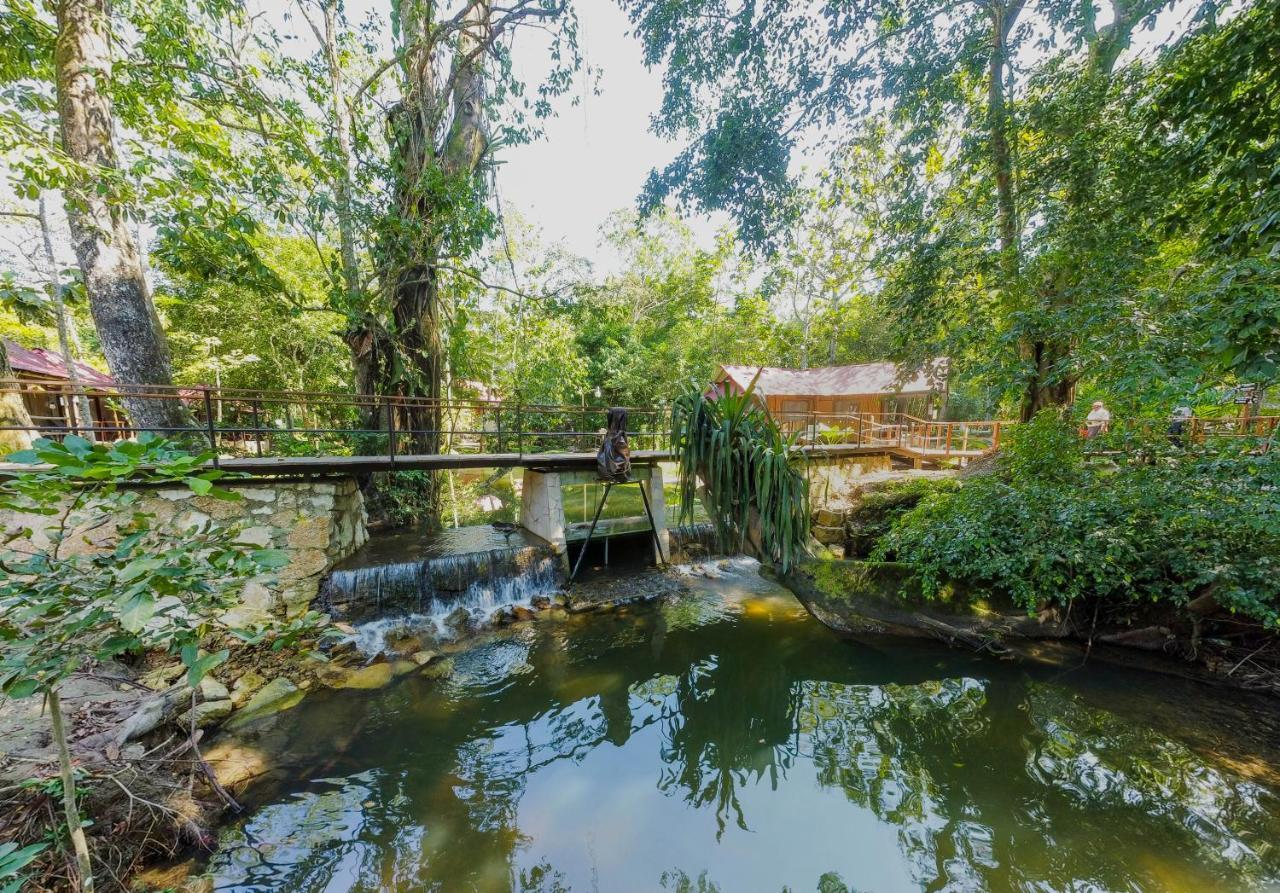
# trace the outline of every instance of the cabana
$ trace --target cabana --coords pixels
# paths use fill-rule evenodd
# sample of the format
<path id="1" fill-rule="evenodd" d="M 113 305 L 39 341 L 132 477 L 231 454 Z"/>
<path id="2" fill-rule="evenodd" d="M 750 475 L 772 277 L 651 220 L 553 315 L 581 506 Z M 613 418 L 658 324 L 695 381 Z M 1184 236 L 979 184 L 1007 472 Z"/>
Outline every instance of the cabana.
<path id="1" fill-rule="evenodd" d="M 743 393 L 759 373 L 753 393 L 785 428 L 808 424 L 809 418 L 821 426 L 825 417 L 874 416 L 900 414 L 923 420 L 941 418 L 947 398 L 948 359 L 934 358 L 915 371 L 891 362 L 798 369 L 721 364 L 714 379 L 715 385 L 728 392 Z"/>

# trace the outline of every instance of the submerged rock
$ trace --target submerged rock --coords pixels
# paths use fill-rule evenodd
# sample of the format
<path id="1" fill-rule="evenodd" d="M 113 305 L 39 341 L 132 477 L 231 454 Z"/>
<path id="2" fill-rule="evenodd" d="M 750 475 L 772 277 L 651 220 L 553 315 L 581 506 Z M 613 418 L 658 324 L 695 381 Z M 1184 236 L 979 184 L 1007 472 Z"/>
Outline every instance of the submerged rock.
<path id="1" fill-rule="evenodd" d="M 422 675 L 428 678 L 444 678 L 452 675 L 454 668 L 454 659 L 450 657 L 430 663 L 422 669 Z"/>
<path id="2" fill-rule="evenodd" d="M 465 607 L 459 606 L 447 615 L 444 620 L 444 624 L 447 628 L 457 632 L 467 629 L 471 624 L 471 616 L 469 612 Z"/>
<path id="3" fill-rule="evenodd" d="M 335 667 L 321 675 L 321 681 L 327 686 L 337 689 L 357 689 L 366 690 L 380 688 L 388 684 L 395 675 L 393 665 L 387 661 L 356 668 Z"/>

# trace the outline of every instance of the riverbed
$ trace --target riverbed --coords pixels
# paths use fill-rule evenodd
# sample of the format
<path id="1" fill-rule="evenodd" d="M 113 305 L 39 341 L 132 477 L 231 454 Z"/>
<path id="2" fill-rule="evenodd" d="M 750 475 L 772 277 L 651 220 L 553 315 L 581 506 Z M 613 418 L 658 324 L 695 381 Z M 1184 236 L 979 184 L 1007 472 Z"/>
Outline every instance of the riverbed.
<path id="1" fill-rule="evenodd" d="M 411 676 L 379 692 L 319 692 L 242 737 L 275 769 L 247 793 L 247 811 L 225 829 L 207 869 L 218 891 L 700 891 L 793 891 L 1036 890 L 1183 891 L 1280 889 L 1280 741 L 1274 703 L 1193 683 L 1100 665 L 1049 667 L 1018 664 L 916 642 L 843 640 L 808 616 L 788 591 L 760 577 L 751 562 L 734 560 L 687 578 L 689 594 L 623 610 L 522 623 L 453 657 L 453 674 L 439 679 Z"/>

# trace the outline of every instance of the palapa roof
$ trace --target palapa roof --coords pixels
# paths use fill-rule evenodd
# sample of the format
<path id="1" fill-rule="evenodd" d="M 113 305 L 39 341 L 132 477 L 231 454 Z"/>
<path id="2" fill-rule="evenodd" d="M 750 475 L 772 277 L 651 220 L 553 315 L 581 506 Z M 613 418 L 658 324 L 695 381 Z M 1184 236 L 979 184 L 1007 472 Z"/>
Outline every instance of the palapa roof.
<path id="1" fill-rule="evenodd" d="M 914 372 L 892 362 L 884 362 L 812 368 L 803 370 L 739 365 L 721 365 L 717 382 L 729 382 L 744 392 L 759 371 L 755 392 L 763 396 L 831 397 L 912 393 L 927 393 L 942 386 L 947 378 L 948 362 L 947 358 L 935 358 Z"/>
<path id="2" fill-rule="evenodd" d="M 69 375 L 65 362 L 60 354 L 40 348 L 26 348 L 5 338 L 5 346 L 11 367 L 16 371 L 22 371 L 48 379 L 68 381 Z M 75 367 L 83 384 L 107 387 L 114 386 L 114 380 L 108 375 L 81 361 L 75 361 Z"/>

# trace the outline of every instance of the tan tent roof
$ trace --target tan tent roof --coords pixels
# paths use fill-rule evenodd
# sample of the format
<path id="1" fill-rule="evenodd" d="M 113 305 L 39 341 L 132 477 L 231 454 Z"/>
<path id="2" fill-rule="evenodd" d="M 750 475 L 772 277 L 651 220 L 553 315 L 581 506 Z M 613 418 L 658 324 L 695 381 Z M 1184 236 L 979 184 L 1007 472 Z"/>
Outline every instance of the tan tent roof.
<path id="1" fill-rule="evenodd" d="M 946 380 L 948 365 L 947 358 L 934 358 L 913 374 L 897 364 L 889 362 L 823 367 L 801 370 L 772 367 L 722 365 L 717 381 L 729 381 L 744 392 L 759 370 L 760 374 L 755 393 L 770 396 L 838 396 L 913 393 L 925 393 L 942 387 Z"/>

